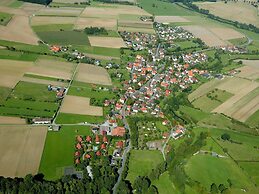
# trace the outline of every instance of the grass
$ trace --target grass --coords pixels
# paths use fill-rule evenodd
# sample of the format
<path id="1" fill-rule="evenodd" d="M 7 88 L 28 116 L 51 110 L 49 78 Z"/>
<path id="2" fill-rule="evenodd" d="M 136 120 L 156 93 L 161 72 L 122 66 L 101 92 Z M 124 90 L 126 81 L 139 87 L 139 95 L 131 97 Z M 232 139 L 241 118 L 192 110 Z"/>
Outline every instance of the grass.
<path id="1" fill-rule="evenodd" d="M 11 88 L 1 87 L 0 88 L 0 105 L 4 103 L 6 99 L 12 90 Z"/>
<path id="2" fill-rule="evenodd" d="M 7 13 L 0 12 L 0 25 L 2 25 L 6 26 L 8 24 L 12 17 L 12 15 Z"/>
<path id="3" fill-rule="evenodd" d="M 133 184 L 136 177 L 139 176 L 144 176 L 149 174 L 153 168 L 154 168 L 160 163 L 163 161 L 162 155 L 159 151 L 139 150 L 132 150 L 130 154 L 129 165 L 129 170 L 128 175 L 126 179 L 130 181 Z"/>
<path id="4" fill-rule="evenodd" d="M 246 37 L 242 37 L 244 38 L 232 39 L 228 41 L 233 44 L 238 46 L 239 45 L 245 44 L 247 42 L 247 38 Z"/>
<path id="5" fill-rule="evenodd" d="M 245 170 L 255 183 L 255 184 L 259 185 L 259 176 L 257 172 L 259 172 L 259 163 L 257 162 L 241 162 L 237 163 L 241 166 L 241 168 Z"/>
<path id="6" fill-rule="evenodd" d="M 182 49 L 186 49 L 190 48 L 199 47 L 199 44 L 195 43 L 192 41 L 187 40 L 187 41 L 176 42 L 177 45 Z"/>
<path id="7" fill-rule="evenodd" d="M 185 106 L 181 106 L 179 110 L 184 116 L 185 117 L 186 117 L 192 121 L 196 123 L 197 122 L 206 118 L 209 117 L 210 114 L 206 113 L 202 111 L 191 107 Z"/>
<path id="8" fill-rule="evenodd" d="M 24 2 L 17 0 L 16 0 L 7 6 L 14 8 L 18 8 L 22 6 Z"/>
<path id="9" fill-rule="evenodd" d="M 88 38 L 88 37 L 85 33 L 76 31 L 45 31 L 43 32 L 37 32 L 38 36 L 45 42 L 52 44 L 67 45 L 82 45 L 89 46 L 90 44 Z"/>
<path id="10" fill-rule="evenodd" d="M 218 185 L 220 184 L 229 185 L 227 181 L 229 179 L 230 179 L 232 183 L 232 187 L 237 188 L 247 188 L 252 186 L 252 184 L 248 178 L 237 165 L 231 159 L 227 158 L 219 158 L 213 157 L 210 155 L 194 155 L 188 162 L 185 167 L 186 173 L 194 180 L 198 181 L 203 185 L 209 190 L 212 183 L 216 183 Z"/>
<path id="11" fill-rule="evenodd" d="M 59 81 L 59 78 L 56 78 L 44 76 L 33 74 L 26 73 L 25 72 L 24 77 L 28 77 L 33 78 L 46 80 L 53 81 Z"/>
<path id="12" fill-rule="evenodd" d="M 62 126 L 60 131 L 58 132 L 48 132 L 42 157 L 39 169 L 39 173 L 43 173 L 44 174 L 46 179 L 49 180 L 55 180 L 59 178 L 63 175 L 63 168 L 69 166 L 73 166 L 74 163 L 73 158 L 74 160 L 75 141 L 75 137 L 78 135 L 91 135 L 91 131 L 89 127 L 85 126 Z"/>
<path id="13" fill-rule="evenodd" d="M 100 55 L 105 56 L 116 57 L 120 57 L 120 49 L 114 48 L 97 47 L 87 46 L 75 46 L 75 48 L 79 51 L 84 53 Z"/>
<path id="14" fill-rule="evenodd" d="M 7 50 L 3 49 L 0 49 L 0 58 L 3 59 L 19 60 L 22 61 L 37 61 L 35 60 L 39 57 L 37 56 L 39 55 L 31 53 L 27 53 L 16 51 Z"/>
<path id="15" fill-rule="evenodd" d="M 200 109 L 206 112 L 209 112 L 213 110 L 228 99 L 234 95 L 230 93 L 229 92 L 217 89 L 215 89 L 207 94 L 193 101 L 192 103 L 194 106 L 195 107 Z"/>
<path id="16" fill-rule="evenodd" d="M 36 32 L 54 31 L 60 31 L 64 30 L 66 31 L 73 30 L 74 25 L 72 24 L 50 24 L 48 25 L 42 25 L 36 26 L 32 26 L 32 29 Z"/>
<path id="17" fill-rule="evenodd" d="M 104 117 L 91 116 L 85 115 L 73 114 L 63 113 L 59 113 L 59 114 L 56 121 L 59 124 L 73 124 L 85 122 L 92 123 L 101 123 L 105 121 Z"/>
<path id="18" fill-rule="evenodd" d="M 245 123 L 253 127 L 257 127 L 258 129 L 259 125 L 259 110 L 256 111 L 256 112 L 247 119 Z"/>
<path id="19" fill-rule="evenodd" d="M 151 14 L 158 15 L 168 15 L 179 16 L 183 16 L 194 15 L 195 13 L 182 8 L 176 4 L 162 1 L 156 0 L 139 0 L 139 3 L 142 8 Z"/>

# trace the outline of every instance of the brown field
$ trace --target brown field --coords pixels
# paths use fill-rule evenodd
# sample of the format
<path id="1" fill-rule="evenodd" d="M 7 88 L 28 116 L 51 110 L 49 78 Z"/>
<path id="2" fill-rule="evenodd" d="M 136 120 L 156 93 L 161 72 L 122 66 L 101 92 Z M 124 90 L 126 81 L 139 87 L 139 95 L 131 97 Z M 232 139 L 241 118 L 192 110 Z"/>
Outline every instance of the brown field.
<path id="1" fill-rule="evenodd" d="M 249 24 L 253 24 L 259 27 L 259 19 L 258 10 L 254 7 L 253 6 L 248 4 L 249 3 L 238 2 L 240 3 L 229 2 L 226 4 L 223 2 L 206 2 L 202 3 L 197 3 L 198 6 L 204 9 L 210 10 L 208 11 L 213 14 L 219 16 L 223 18 L 231 20 Z"/>
<path id="2" fill-rule="evenodd" d="M 26 73 L 28 73 L 45 76 L 59 78 L 67 79 L 71 79 L 71 77 L 75 64 L 72 63 L 55 60 L 52 60 L 41 58 L 37 60 L 34 66 L 29 69 Z"/>
<path id="3" fill-rule="evenodd" d="M 86 2 L 89 0 L 54 0 L 51 2 L 60 3 L 68 3 L 72 4 L 77 3 Z"/>
<path id="4" fill-rule="evenodd" d="M 28 44 L 37 45 L 39 40 L 39 39 L 30 27 L 29 20 L 28 16 L 17 15 L 15 16 L 14 16 L 8 24 L 7 26 L 0 26 L 0 39 L 5 40 L 19 42 Z"/>
<path id="5" fill-rule="evenodd" d="M 29 70 L 33 65 L 33 63 L 31 62 L 24 62 L 20 61 L 8 60 L 0 59 L 0 86 L 12 88 L 18 83 L 23 76 L 25 72 Z"/>
<path id="6" fill-rule="evenodd" d="M 154 34 L 155 32 L 155 30 L 153 29 L 143 28 L 139 28 L 125 27 L 118 27 L 118 31 L 122 31 L 133 32 L 138 32 L 147 33 Z"/>
<path id="7" fill-rule="evenodd" d="M 0 3 L 1 6 L 8 6 L 14 2 L 16 0 L 1 0 Z"/>
<path id="8" fill-rule="evenodd" d="M 23 4 L 20 9 L 24 10 L 25 12 L 31 15 L 38 11 L 45 6 L 43 5 L 32 3 L 27 3 L 27 2 Z"/>
<path id="9" fill-rule="evenodd" d="M 88 36 L 89 41 L 91 45 L 91 46 L 104 47 L 113 48 L 117 48 L 126 47 L 126 46 L 122 38 L 120 37 L 102 37 L 92 36 Z"/>
<path id="10" fill-rule="evenodd" d="M 121 20 L 119 20 L 118 25 L 118 26 L 123 27 L 129 27 L 138 28 L 142 28 L 153 29 L 153 22 L 149 22 L 137 21 Z"/>
<path id="11" fill-rule="evenodd" d="M 119 59 L 117 60 L 121 59 L 119 57 L 115 57 L 105 56 L 93 54 L 84 53 L 84 55 L 90 58 L 92 58 L 102 60 L 106 60 Z"/>
<path id="12" fill-rule="evenodd" d="M 245 66 L 243 66 L 243 67 L 236 69 L 242 71 L 236 76 L 240 77 L 245 78 L 252 80 L 257 80 L 259 77 L 259 60 L 241 60 Z M 238 59 L 237 61 L 239 61 Z"/>
<path id="13" fill-rule="evenodd" d="M 28 14 L 24 11 L 22 9 L 18 9 L 2 6 L 0 6 L 0 12 L 3 12 L 11 14 L 18 15 L 28 16 Z"/>
<path id="14" fill-rule="evenodd" d="M 105 6 L 107 7 L 86 7 L 85 9 L 80 16 L 83 17 L 96 17 L 115 18 L 113 17 L 117 18 L 120 14 L 139 15 L 150 15 L 150 14 L 136 6 L 120 5 L 116 5 L 116 7 L 113 5 L 109 6 L 111 7 Z"/>
<path id="15" fill-rule="evenodd" d="M 78 72 L 76 76 L 76 80 L 79 81 L 87 83 L 99 84 L 104 85 L 112 85 L 111 79 L 106 69 L 105 69 L 101 67 L 96 66 L 88 64 L 85 64 L 81 63 L 79 67 Z"/>
<path id="16" fill-rule="evenodd" d="M 61 112 L 66 113 L 77 114 L 95 116 L 103 116 L 103 111 L 102 107 L 91 106 L 90 103 L 90 98 L 80 97 L 76 96 L 72 96 L 66 95 L 64 99 L 63 103 L 60 110 Z"/>
<path id="17" fill-rule="evenodd" d="M 0 124 L 26 124 L 26 123 L 25 119 L 24 119 L 17 117 L 0 116 Z"/>
<path id="18" fill-rule="evenodd" d="M 98 18 L 84 18 L 80 17 L 75 23 L 75 28 L 78 29 L 83 29 L 87 27 L 103 27 L 109 30 L 113 30 L 117 28 L 117 20 L 115 19 L 109 19 L 102 18 L 104 19 Z"/>
<path id="19" fill-rule="evenodd" d="M 237 39 L 245 37 L 244 35 L 237 31 L 233 29 L 229 28 L 209 28 L 209 30 L 220 38 L 220 39 L 225 40 Z"/>
<path id="20" fill-rule="evenodd" d="M 40 79 L 28 77 L 23 77 L 19 80 L 21 81 L 33 83 L 45 84 L 47 85 L 52 84 L 50 85 L 64 87 L 68 85 L 68 83 L 60 82 L 56 81 L 52 81 L 48 80 Z"/>
<path id="21" fill-rule="evenodd" d="M 80 14 L 83 10 L 83 8 L 75 8 L 67 7 L 55 8 L 45 7 L 41 9 L 36 13 L 36 15 L 53 16 L 79 16 Z"/>
<path id="22" fill-rule="evenodd" d="M 59 24 L 74 24 L 76 20 L 76 17 L 59 17 L 43 16 L 34 16 L 36 17 L 32 17 L 31 21 L 31 25 L 33 26 L 42 25 Z"/>
<path id="23" fill-rule="evenodd" d="M 1 157 L 0 162 L 0 175 L 6 177 L 23 177 L 28 174 L 37 174 L 39 168 L 41 157 L 44 147 L 45 140 L 47 132 L 47 127 L 20 126 L 0 126 L 0 153 Z"/>
<path id="24" fill-rule="evenodd" d="M 170 23 L 185 22 L 189 22 L 191 21 L 183 17 L 179 16 L 156 16 L 155 18 L 155 22 L 164 23 Z"/>
<path id="25" fill-rule="evenodd" d="M 191 26 L 182 26 L 184 29 L 190 32 L 196 37 L 202 39 L 205 43 L 206 44 L 211 47 L 218 46 L 227 45 L 228 43 L 221 39 L 209 30 L 207 28 L 200 26 L 193 25 Z"/>

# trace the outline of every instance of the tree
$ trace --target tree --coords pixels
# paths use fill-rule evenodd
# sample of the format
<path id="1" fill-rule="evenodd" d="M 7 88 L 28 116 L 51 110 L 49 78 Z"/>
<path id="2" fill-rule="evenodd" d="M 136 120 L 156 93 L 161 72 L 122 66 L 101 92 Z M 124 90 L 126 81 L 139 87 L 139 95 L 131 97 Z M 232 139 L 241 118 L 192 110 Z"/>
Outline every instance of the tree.
<path id="1" fill-rule="evenodd" d="M 225 140 L 226 142 L 226 140 L 229 141 L 230 139 L 230 135 L 227 133 L 225 133 L 221 135 L 221 139 Z"/>
<path id="2" fill-rule="evenodd" d="M 218 188 L 216 184 L 214 182 L 211 186 L 210 192 L 212 193 L 210 194 L 217 194 L 218 192 Z"/>

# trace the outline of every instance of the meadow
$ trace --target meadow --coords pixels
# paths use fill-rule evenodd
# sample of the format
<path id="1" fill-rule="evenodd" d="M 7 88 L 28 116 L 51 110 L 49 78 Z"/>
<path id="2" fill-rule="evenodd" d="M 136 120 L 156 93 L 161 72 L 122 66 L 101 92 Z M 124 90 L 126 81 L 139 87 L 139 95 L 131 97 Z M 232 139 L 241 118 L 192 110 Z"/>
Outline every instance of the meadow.
<path id="1" fill-rule="evenodd" d="M 43 173 L 45 175 L 44 177 L 48 180 L 55 180 L 59 178 L 63 175 L 64 169 L 64 167 L 73 166 L 74 162 L 73 159 L 75 148 L 75 140 L 77 135 L 91 135 L 91 131 L 89 127 L 85 126 L 62 126 L 60 131 L 58 132 L 48 132 L 46 138 L 45 145 L 41 161 L 39 171 L 39 173 Z"/>
<path id="2" fill-rule="evenodd" d="M 2 25 L 6 26 L 8 24 L 12 17 L 12 15 L 7 13 L 0 12 L 0 25 Z"/>
<path id="3" fill-rule="evenodd" d="M 56 123 L 61 124 L 75 124 L 84 122 L 93 123 L 100 123 L 100 124 L 104 122 L 105 120 L 105 118 L 104 117 L 92 116 L 87 115 L 73 114 L 63 113 L 59 113 L 56 119 Z"/>
<path id="4" fill-rule="evenodd" d="M 153 168 L 155 168 L 157 165 L 163 161 L 162 154 L 158 151 L 138 150 L 132 150 L 130 154 L 129 163 L 129 169 L 128 174 L 126 179 L 130 181 L 132 183 L 134 183 L 135 178 L 138 176 L 144 176 L 149 174 Z"/>

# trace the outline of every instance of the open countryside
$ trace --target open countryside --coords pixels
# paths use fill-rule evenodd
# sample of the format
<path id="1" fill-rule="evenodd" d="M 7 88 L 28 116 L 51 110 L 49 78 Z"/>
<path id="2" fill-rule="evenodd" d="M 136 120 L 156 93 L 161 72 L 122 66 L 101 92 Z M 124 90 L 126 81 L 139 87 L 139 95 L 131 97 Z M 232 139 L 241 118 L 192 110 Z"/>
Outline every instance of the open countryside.
<path id="1" fill-rule="evenodd" d="M 0 5 L 0 153 L 0 193 L 42 193 L 145 194 L 259 194 L 258 179 L 259 161 L 259 55 L 258 0 L 239 1 L 156 0 L 1 0 Z"/>

